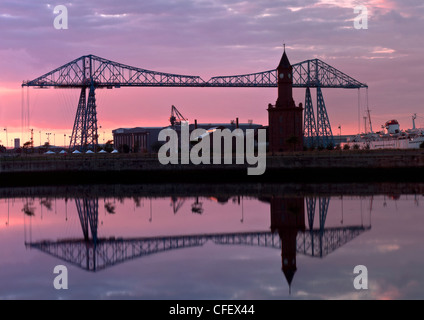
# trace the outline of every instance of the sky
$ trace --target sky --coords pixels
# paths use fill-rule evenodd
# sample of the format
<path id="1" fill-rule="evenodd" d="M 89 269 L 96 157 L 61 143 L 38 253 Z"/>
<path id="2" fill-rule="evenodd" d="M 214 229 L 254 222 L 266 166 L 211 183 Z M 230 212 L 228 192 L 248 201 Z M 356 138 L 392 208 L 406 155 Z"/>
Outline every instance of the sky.
<path id="1" fill-rule="evenodd" d="M 284 43 L 291 63 L 318 58 L 369 86 L 369 90 L 324 89 L 323 93 L 334 134 L 354 134 L 364 129 L 365 108 L 370 109 L 373 128 L 376 132 L 387 120 L 398 119 L 402 129 L 412 128 L 412 114 L 417 113 L 417 126 L 424 127 L 424 94 L 421 83 L 424 67 L 421 61 L 424 51 L 424 43 L 421 33 L 424 28 L 424 3 L 420 0 L 369 0 L 365 1 L 345 0 L 341 1 L 329 0 L 260 0 L 167 0 L 141 1 L 127 0 L 61 1 L 3 0 L 0 4 L 0 129 L 0 139 L 3 145 L 11 144 L 11 139 L 29 140 L 29 130 L 34 129 L 35 146 L 50 139 L 50 143 L 63 144 L 72 131 L 79 94 L 77 89 L 21 89 L 22 81 L 34 79 L 81 56 L 91 54 L 129 65 L 155 71 L 201 76 L 205 81 L 214 76 L 244 74 L 276 69 L 282 54 Z M 276 101 L 278 91 L 274 88 L 122 88 L 110 90 L 97 90 L 97 101 L 100 142 L 112 138 L 111 130 L 123 127 L 168 125 L 172 105 L 176 106 L 182 114 L 192 122 L 229 122 L 235 119 L 268 125 L 267 105 Z M 56 15 L 53 8 L 62 4 L 68 9 L 68 29 L 57 30 L 54 26 Z M 368 9 L 368 29 L 355 29 L 354 24 L 359 14 L 353 10 L 360 4 Z M 295 103 L 304 102 L 304 89 L 294 89 Z M 28 106 L 30 116 L 23 118 L 23 112 Z"/>

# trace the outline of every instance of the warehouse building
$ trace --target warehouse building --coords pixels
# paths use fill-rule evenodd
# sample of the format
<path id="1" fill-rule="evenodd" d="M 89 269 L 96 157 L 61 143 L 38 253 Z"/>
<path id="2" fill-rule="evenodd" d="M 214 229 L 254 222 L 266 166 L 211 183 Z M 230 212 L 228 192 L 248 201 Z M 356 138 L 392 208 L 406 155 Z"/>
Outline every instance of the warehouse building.
<path id="1" fill-rule="evenodd" d="M 164 142 L 158 140 L 159 132 L 167 128 L 173 129 L 179 134 L 181 130 L 181 125 L 173 125 L 175 126 L 161 127 L 147 127 L 125 128 L 121 128 L 113 130 L 114 146 L 119 152 L 128 153 L 126 152 L 134 153 L 153 152 L 157 152 Z M 202 129 L 209 130 L 215 128 L 234 130 L 239 127 L 244 132 L 248 129 L 252 129 L 256 130 L 260 128 L 265 128 L 261 125 L 255 124 L 251 121 L 247 123 L 240 123 L 236 120 L 229 123 L 197 123 L 196 120 L 194 124 L 189 124 L 189 133 L 196 129 Z"/>

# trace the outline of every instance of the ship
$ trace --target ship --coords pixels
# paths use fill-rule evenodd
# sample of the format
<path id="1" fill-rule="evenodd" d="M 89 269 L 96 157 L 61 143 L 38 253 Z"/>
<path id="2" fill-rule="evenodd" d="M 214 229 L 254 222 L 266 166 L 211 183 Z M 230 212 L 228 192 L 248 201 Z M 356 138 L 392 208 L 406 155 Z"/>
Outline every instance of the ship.
<path id="1" fill-rule="evenodd" d="M 412 115 L 412 121 L 413 125 L 412 129 L 402 130 L 400 129 L 400 125 L 398 121 L 394 119 L 387 121 L 382 127 L 383 130 L 378 132 L 371 132 L 363 134 L 358 134 L 352 137 L 347 138 L 347 142 L 341 144 L 341 147 L 345 149 L 413 149 L 424 148 L 424 128 L 416 128 L 415 124 L 416 114 Z M 370 122 L 370 129 L 372 127 Z"/>

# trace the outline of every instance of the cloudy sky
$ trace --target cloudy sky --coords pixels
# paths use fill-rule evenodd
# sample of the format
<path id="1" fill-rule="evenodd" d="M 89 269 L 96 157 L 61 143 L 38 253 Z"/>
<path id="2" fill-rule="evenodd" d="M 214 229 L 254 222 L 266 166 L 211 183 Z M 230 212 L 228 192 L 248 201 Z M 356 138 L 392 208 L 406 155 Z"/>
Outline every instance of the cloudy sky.
<path id="1" fill-rule="evenodd" d="M 21 90 L 22 80 L 31 80 L 83 55 L 94 54 L 107 59 L 151 70 L 173 73 L 197 75 L 206 80 L 213 76 L 252 73 L 276 68 L 281 57 L 284 43 L 291 63 L 318 58 L 368 85 L 368 102 L 373 122 L 373 129 L 377 129 L 389 119 L 399 119 L 402 129 L 411 128 L 411 114 L 418 113 L 417 125 L 424 127 L 424 93 L 420 86 L 424 68 L 421 59 L 423 55 L 424 3 L 420 0 L 371 0 L 365 1 L 345 0 L 341 1 L 325 0 L 264 0 L 258 1 L 210 0 L 100 1 L 61 1 L 3 0 L 0 5 L 0 127 L 8 127 L 9 141 L 14 136 L 29 139 L 28 128 L 35 130 L 35 144 L 46 140 L 46 132 L 56 133 L 57 144 L 63 144 L 64 134 L 70 135 L 79 94 L 78 90 Z M 110 138 L 110 130 L 121 127 L 167 125 L 171 106 L 175 105 L 187 119 L 202 122 L 226 122 L 238 117 L 243 123 L 250 119 L 256 123 L 267 124 L 266 104 L 276 102 L 276 89 L 184 88 L 127 88 L 129 89 L 97 90 L 98 122 L 102 126 L 100 138 Z M 366 90 L 362 90 L 358 101 L 358 90 L 326 89 L 324 95 L 334 134 L 338 134 L 338 125 L 342 126 L 343 133 L 357 133 L 359 124 L 364 131 L 363 115 L 367 100 Z M 68 30 L 55 30 L 53 23 L 56 16 L 53 11 L 56 5 L 65 5 L 68 10 Z M 358 14 L 353 11 L 356 5 L 364 5 L 368 10 L 368 29 L 354 29 L 354 21 Z M 29 123 L 22 129 L 22 106 L 26 107 L 27 103 L 22 103 L 22 97 L 29 98 Z M 304 89 L 295 89 L 295 99 L 297 103 L 304 101 Z M 0 140 L 6 141 L 5 131 L 1 130 Z"/>

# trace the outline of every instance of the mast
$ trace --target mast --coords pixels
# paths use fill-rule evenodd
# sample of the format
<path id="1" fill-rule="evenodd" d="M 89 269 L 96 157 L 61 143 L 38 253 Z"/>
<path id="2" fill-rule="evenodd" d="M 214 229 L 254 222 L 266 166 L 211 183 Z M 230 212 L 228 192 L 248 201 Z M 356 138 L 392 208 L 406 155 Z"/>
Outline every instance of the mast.
<path id="1" fill-rule="evenodd" d="M 370 113 L 369 107 L 367 105 L 367 111 L 369 123 L 370 129 L 370 133 L 373 133 L 372 127 L 372 123 Z"/>

